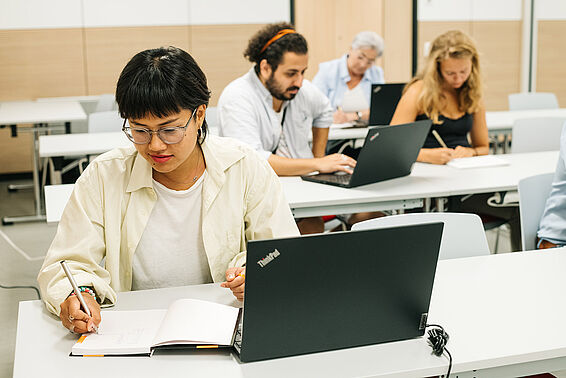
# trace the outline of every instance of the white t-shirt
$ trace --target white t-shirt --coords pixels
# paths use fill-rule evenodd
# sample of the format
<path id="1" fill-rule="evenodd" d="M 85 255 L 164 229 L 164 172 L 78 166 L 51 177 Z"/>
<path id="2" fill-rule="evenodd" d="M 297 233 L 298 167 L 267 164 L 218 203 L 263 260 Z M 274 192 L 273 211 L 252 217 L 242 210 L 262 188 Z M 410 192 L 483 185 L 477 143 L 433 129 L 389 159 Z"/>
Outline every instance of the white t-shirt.
<path id="1" fill-rule="evenodd" d="M 157 196 L 157 200 L 152 211 L 133 258 L 133 271 L 132 290 L 137 290 L 208 283 L 212 282 L 211 274 L 202 239 L 202 186 L 207 170 L 203 174 L 192 187 L 186 190 L 177 191 L 168 188 L 153 179 L 153 186 Z"/>
<path id="2" fill-rule="evenodd" d="M 344 94 L 341 105 L 344 112 L 354 112 L 361 111 L 370 107 L 366 99 L 361 85 L 357 84 L 353 89 L 348 89 Z"/>

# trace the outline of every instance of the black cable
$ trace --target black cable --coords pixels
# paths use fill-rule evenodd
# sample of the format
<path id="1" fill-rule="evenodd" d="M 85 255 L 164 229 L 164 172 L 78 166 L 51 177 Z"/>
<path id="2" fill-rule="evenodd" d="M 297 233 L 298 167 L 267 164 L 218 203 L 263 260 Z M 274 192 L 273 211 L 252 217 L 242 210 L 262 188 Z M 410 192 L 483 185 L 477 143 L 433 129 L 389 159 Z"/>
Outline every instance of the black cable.
<path id="1" fill-rule="evenodd" d="M 449 361 L 449 365 L 447 373 L 444 377 L 449 378 L 452 366 L 452 356 L 446 347 L 449 339 L 449 336 L 442 326 L 435 324 L 427 324 L 426 327 L 434 327 L 428 331 L 428 343 L 433 349 L 432 353 L 437 356 L 441 356 L 445 353 L 447 354 Z"/>
<path id="2" fill-rule="evenodd" d="M 19 288 L 28 289 L 32 289 L 36 292 L 38 299 L 41 299 L 41 296 L 39 291 L 36 287 L 32 286 L 18 286 L 20 285 L 14 286 L 5 286 L 1 284 L 0 283 L 0 288 L 7 289 L 15 289 Z"/>

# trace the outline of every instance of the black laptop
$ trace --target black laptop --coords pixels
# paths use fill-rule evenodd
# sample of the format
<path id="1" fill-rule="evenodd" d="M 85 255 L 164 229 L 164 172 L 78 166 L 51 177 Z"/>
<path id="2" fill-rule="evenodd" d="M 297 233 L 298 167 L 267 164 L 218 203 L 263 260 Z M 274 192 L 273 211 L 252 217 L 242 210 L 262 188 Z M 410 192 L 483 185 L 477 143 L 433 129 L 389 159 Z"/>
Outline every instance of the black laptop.
<path id="1" fill-rule="evenodd" d="M 387 84 L 373 84 L 372 87 L 370 99 L 370 108 L 369 125 L 389 125 L 396 109 L 398 103 L 402 95 L 406 83 L 389 83 Z"/>
<path id="2" fill-rule="evenodd" d="M 443 223 L 424 224 L 369 230 L 341 232 L 272 240 L 250 241 L 247 245 L 246 280 L 243 323 L 234 346 L 242 362 L 247 362 L 414 338 L 424 335 L 443 228 Z"/>
<path id="3" fill-rule="evenodd" d="M 411 123 L 399 125 L 370 127 L 363 146 L 358 157 L 356 166 L 351 174 L 346 174 L 342 172 L 301 176 L 303 180 L 316 182 L 349 188 L 404 176 L 410 174 L 412 167 L 425 140 L 431 126 L 431 120 L 422 120 Z"/>

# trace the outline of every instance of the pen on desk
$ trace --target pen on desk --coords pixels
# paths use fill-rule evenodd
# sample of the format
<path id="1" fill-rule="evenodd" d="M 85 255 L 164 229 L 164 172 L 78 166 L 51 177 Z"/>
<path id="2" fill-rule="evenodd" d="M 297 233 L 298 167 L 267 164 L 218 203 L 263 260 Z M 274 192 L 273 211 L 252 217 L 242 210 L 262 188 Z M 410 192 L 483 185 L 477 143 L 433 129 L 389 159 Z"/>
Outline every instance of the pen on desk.
<path id="1" fill-rule="evenodd" d="M 448 148 L 447 146 L 440 136 L 436 130 L 432 130 L 432 133 L 435 138 L 438 142 L 443 148 Z"/>
<path id="2" fill-rule="evenodd" d="M 75 281 L 70 270 L 69 269 L 65 261 L 64 260 L 60 261 L 60 262 L 67 277 L 69 281 L 70 282 L 75 294 L 79 301 L 85 312 L 89 317 L 89 318 L 92 317 L 90 310 L 83 298 L 82 294 Z M 93 322 L 93 327 L 96 334 L 98 330 L 95 324 Z"/>

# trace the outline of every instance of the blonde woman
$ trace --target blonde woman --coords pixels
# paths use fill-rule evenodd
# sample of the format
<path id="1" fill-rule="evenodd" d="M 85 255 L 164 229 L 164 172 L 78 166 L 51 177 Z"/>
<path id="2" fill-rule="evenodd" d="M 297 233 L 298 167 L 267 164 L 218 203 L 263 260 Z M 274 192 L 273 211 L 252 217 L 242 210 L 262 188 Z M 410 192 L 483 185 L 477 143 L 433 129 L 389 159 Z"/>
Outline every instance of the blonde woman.
<path id="1" fill-rule="evenodd" d="M 489 146 L 488 135 L 485 117 L 485 109 L 482 98 L 482 86 L 478 53 L 474 42 L 465 34 L 460 31 L 449 31 L 434 39 L 423 71 L 408 84 L 395 112 L 391 124 L 400 124 L 422 119 L 432 119 L 433 125 L 417 160 L 434 164 L 444 164 L 453 159 L 487 154 Z M 437 132 L 445 146 L 433 135 L 433 131 Z M 467 139 L 470 134 L 471 144 Z"/>
<path id="2" fill-rule="evenodd" d="M 489 150 L 488 134 L 485 117 L 485 109 L 482 98 L 482 85 L 480 71 L 479 55 L 474 42 L 465 34 L 460 31 L 449 31 L 434 39 L 423 71 L 408 84 L 395 112 L 391 124 L 400 124 L 422 119 L 431 119 L 434 124 L 418 156 L 418 161 L 435 164 L 445 164 L 455 158 L 462 158 L 488 154 Z M 455 196 L 448 199 L 447 210 L 455 212 L 467 212 L 479 214 L 482 218 L 495 217 L 504 219 L 509 223 L 511 230 L 511 250 L 516 251 L 521 249 L 520 227 L 518 210 L 514 208 L 492 207 L 487 204 L 487 199 L 494 194 L 487 193 L 470 196 Z M 438 133 L 439 139 L 433 135 L 433 130 Z"/>

